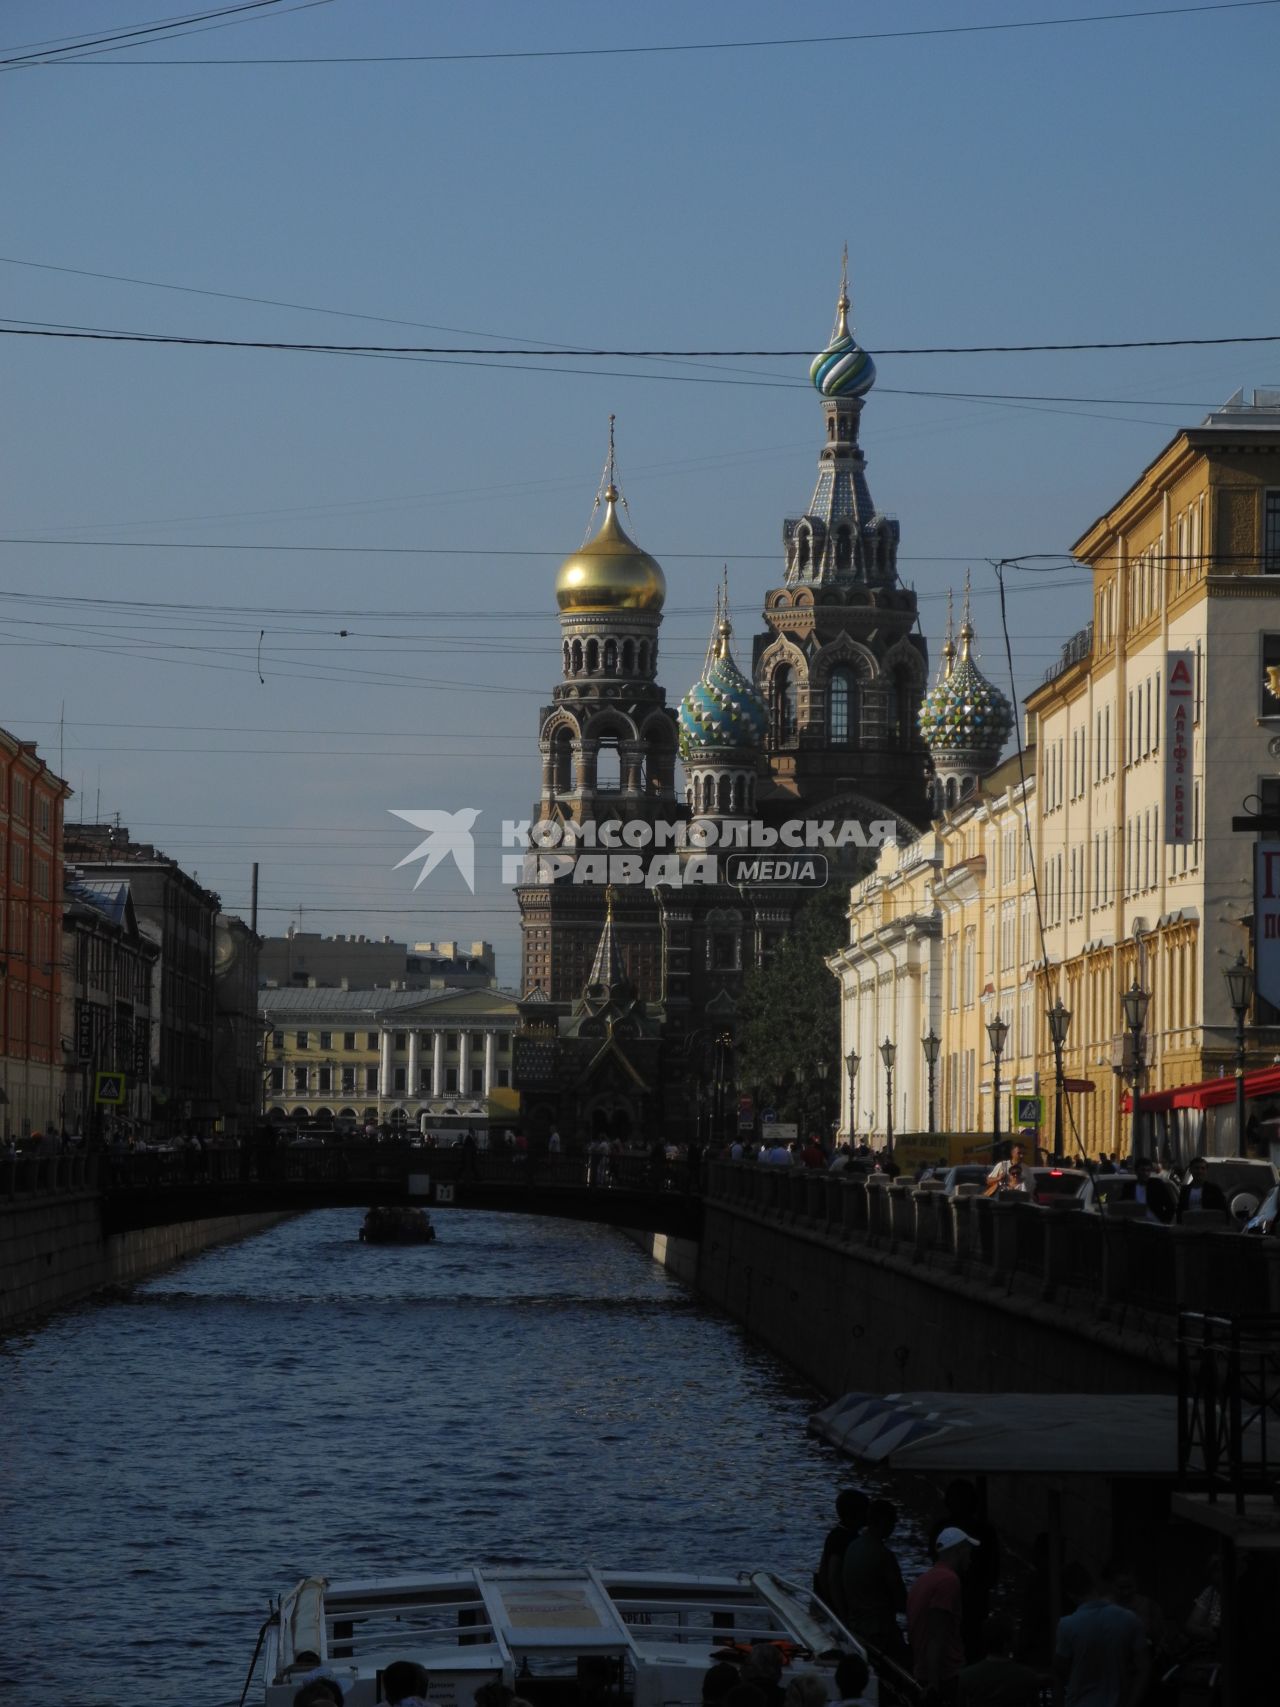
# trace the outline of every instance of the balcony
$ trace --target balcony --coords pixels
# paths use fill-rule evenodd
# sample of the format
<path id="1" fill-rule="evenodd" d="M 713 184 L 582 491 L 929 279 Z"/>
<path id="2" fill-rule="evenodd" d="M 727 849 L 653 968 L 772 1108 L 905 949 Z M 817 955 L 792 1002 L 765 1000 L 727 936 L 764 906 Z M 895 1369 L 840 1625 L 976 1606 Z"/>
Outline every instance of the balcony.
<path id="1" fill-rule="evenodd" d="M 1094 624 L 1091 622 L 1075 634 L 1064 644 L 1059 658 L 1042 676 L 1042 685 L 1048 685 L 1077 664 L 1091 657 L 1093 648 Z"/>

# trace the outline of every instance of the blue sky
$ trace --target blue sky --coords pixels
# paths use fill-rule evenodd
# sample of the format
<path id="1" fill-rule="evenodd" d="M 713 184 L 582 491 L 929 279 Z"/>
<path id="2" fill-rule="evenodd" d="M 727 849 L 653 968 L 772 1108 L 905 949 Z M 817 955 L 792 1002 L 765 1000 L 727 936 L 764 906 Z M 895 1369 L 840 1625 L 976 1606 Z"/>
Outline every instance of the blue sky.
<path id="1" fill-rule="evenodd" d="M 1277 331 L 1274 187 L 1280 6 L 1060 28 L 681 54 L 353 65 L 70 65 L 7 71 L 0 123 L 6 178 L 0 285 L 7 320 L 264 340 L 820 349 L 830 328 L 842 243 L 849 243 L 857 332 L 868 347 L 1214 336 Z M 559 671 L 553 571 L 584 537 L 613 411 L 633 532 L 668 572 L 662 679 L 674 701 L 699 671 L 720 564 L 728 563 L 742 656 L 778 564 L 781 521 L 811 493 L 821 417 L 801 359 L 682 364 L 547 361 L 522 368 L 4 338 L 4 536 L 78 544 L 0 544 L 1 722 L 58 762 L 60 716 L 66 772 L 86 816 L 112 814 L 192 867 L 234 909 L 248 909 L 250 861 L 262 863 L 263 929 L 303 928 L 496 941 L 505 980 L 518 973 L 516 910 L 499 882 L 498 830 L 535 798 L 537 713 Z M 983 663 L 1008 688 L 989 559 L 1065 550 L 1174 432 L 1244 385 L 1280 383 L 1280 349 L 1231 347 L 1080 354 L 882 358 L 862 432 L 875 499 L 902 520 L 901 562 L 936 657 L 947 592 L 972 564 Z M 434 5 L 425 0 L 335 0 L 117 56 L 137 59 L 487 52 L 737 40 L 1005 22 L 1109 9 L 1057 0 L 851 0 L 845 5 Z M 1009 608 L 1018 685 L 1025 692 L 1090 612 L 1080 576 L 1013 579 Z M 477 897 L 442 867 L 419 892 L 393 864 L 414 842 L 389 808 L 480 807 Z M 0 50 L 169 16 L 128 0 L 9 0 L 0 10 Z M 418 322 L 392 325 L 38 270 L 17 260 Z M 1123 402 L 1007 404 L 894 394 L 905 390 L 1020 393 Z"/>

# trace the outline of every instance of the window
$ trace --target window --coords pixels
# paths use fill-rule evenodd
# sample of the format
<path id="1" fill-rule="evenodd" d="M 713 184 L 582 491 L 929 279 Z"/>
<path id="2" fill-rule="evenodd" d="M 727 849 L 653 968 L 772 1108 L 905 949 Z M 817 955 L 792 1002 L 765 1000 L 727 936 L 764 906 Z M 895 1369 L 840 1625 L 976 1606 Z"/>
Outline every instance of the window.
<path id="1" fill-rule="evenodd" d="M 24 884 L 26 876 L 25 849 L 21 843 L 14 843 L 12 849 L 11 869 L 13 882 L 19 885 Z"/>
<path id="2" fill-rule="evenodd" d="M 371 1066 L 367 1066 L 364 1074 L 366 1094 L 373 1095 L 378 1094 L 378 1068 Z"/>
<path id="3" fill-rule="evenodd" d="M 445 1075 L 445 1088 L 446 1094 L 455 1094 L 458 1089 L 458 1072 L 456 1067 L 447 1067 Z"/>
<path id="4" fill-rule="evenodd" d="M 483 1068 L 472 1068 L 470 1071 L 470 1089 L 473 1094 L 479 1094 L 483 1092 Z"/>
<path id="5" fill-rule="evenodd" d="M 1260 697 L 1260 715 L 1265 718 L 1280 718 L 1280 694 L 1274 692 L 1271 685 L 1272 680 L 1280 687 L 1280 633 L 1263 633 L 1261 637 L 1262 647 Z M 1278 674 L 1274 677 L 1269 677 L 1268 672 L 1274 669 Z"/>
<path id="6" fill-rule="evenodd" d="M 407 1084 L 407 1070 L 403 1067 L 394 1067 L 393 1072 L 393 1089 L 395 1093 L 400 1094 L 405 1092 Z"/>
<path id="7" fill-rule="evenodd" d="M 321 1031 L 319 1034 L 319 1048 L 323 1051 L 328 1051 L 332 1049 L 332 1033 L 327 1031 Z"/>
<path id="8" fill-rule="evenodd" d="M 285 1046 L 285 1033 L 282 1031 L 273 1031 L 271 1041 L 273 1049 L 283 1050 Z"/>
<path id="9" fill-rule="evenodd" d="M 366 1048 L 370 1050 L 375 1050 L 379 1048 L 379 1034 L 376 1032 L 368 1032 L 366 1035 Z"/>
<path id="10" fill-rule="evenodd" d="M 1263 572 L 1267 574 L 1280 574 L 1280 490 L 1272 490 L 1265 493 L 1264 508 L 1263 552 Z"/>
<path id="11" fill-rule="evenodd" d="M 12 788 L 12 808 L 14 817 L 20 820 L 24 820 L 26 815 L 26 781 L 20 777 L 14 777 Z"/>
<path id="12" fill-rule="evenodd" d="M 294 1072 L 294 1091 L 300 1093 L 306 1093 L 308 1086 L 308 1069 L 304 1067 L 295 1067 Z"/>
<path id="13" fill-rule="evenodd" d="M 795 673 L 791 667 L 783 666 L 775 672 L 773 687 L 773 708 L 774 738 L 777 743 L 788 743 L 796 738 L 798 720 L 798 700 Z"/>
<path id="14" fill-rule="evenodd" d="M 282 1093 L 284 1089 L 284 1083 L 285 1071 L 282 1065 L 271 1068 L 270 1079 L 270 1085 L 273 1093 Z"/>
<path id="15" fill-rule="evenodd" d="M 341 1072 L 341 1085 L 343 1094 L 348 1095 L 354 1094 L 356 1087 L 356 1071 L 354 1067 L 342 1067 Z"/>
<path id="16" fill-rule="evenodd" d="M 356 1047 L 356 1034 L 352 1032 L 343 1033 L 343 1050 L 349 1052 L 354 1051 Z"/>
<path id="17" fill-rule="evenodd" d="M 833 671 L 829 679 L 828 692 L 828 720 L 830 741 L 836 745 L 849 745 L 855 720 L 854 709 L 856 691 L 851 672 L 843 667 Z"/>
<path id="18" fill-rule="evenodd" d="M 318 1090 L 322 1093 L 329 1093 L 332 1089 L 332 1069 L 326 1066 L 318 1068 Z"/>
<path id="19" fill-rule="evenodd" d="M 450 1032 L 446 1034 L 445 1043 L 445 1047 L 448 1052 L 457 1052 L 458 1048 L 458 1034 L 454 1032 Z"/>
<path id="20" fill-rule="evenodd" d="M 305 1031 L 296 1032 L 295 1043 L 298 1050 L 306 1050 L 309 1046 L 309 1034 Z"/>

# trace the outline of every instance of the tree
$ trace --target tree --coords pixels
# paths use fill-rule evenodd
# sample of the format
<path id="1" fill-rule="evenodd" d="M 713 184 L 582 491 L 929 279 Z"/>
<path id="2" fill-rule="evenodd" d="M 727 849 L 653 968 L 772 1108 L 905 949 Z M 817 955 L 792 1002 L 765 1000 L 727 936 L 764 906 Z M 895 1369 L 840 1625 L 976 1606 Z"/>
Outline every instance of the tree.
<path id="1" fill-rule="evenodd" d="M 737 1046 L 738 1085 L 757 1088 L 764 1101 L 782 1105 L 778 1112 L 801 1122 L 824 1096 L 818 1068 L 825 1066 L 829 1098 L 838 1098 L 841 1071 L 840 987 L 824 962 L 847 941 L 848 878 L 844 877 L 811 897 L 795 914 L 790 930 L 765 966 L 753 969 L 746 977 L 738 1009 Z"/>

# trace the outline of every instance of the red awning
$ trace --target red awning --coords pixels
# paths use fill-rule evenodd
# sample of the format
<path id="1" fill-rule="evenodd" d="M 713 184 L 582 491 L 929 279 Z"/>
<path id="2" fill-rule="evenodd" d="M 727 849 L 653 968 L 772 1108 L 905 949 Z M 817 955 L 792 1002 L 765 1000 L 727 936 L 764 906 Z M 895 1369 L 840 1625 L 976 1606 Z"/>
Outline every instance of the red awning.
<path id="1" fill-rule="evenodd" d="M 1203 1109 L 1231 1104 L 1235 1097 L 1235 1079 L 1233 1073 L 1196 1083 L 1158 1091 L 1142 1092 L 1141 1107 L 1144 1111 L 1161 1112 L 1177 1109 Z M 1254 1100 L 1264 1097 L 1280 1097 L 1280 1067 L 1274 1066 L 1245 1074 L 1245 1099 Z M 1122 1110 L 1130 1113 L 1132 1106 L 1131 1093 L 1126 1092 L 1122 1100 Z"/>

